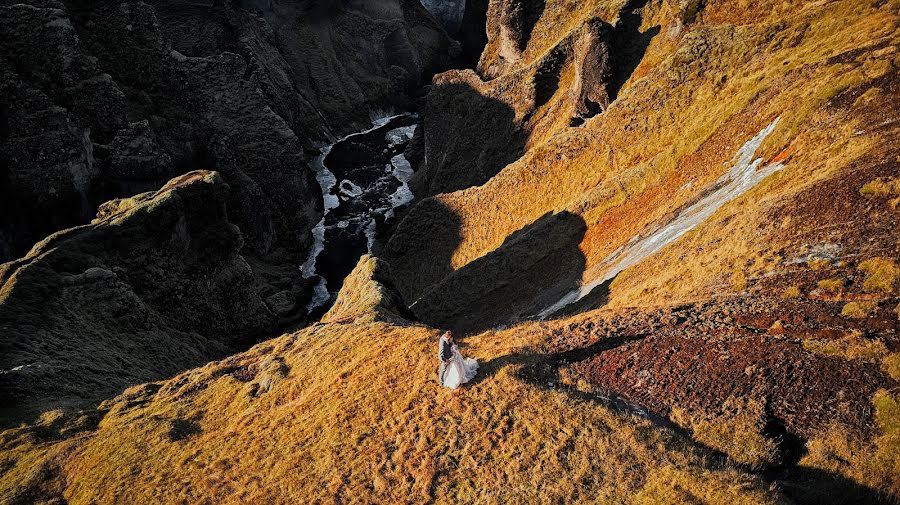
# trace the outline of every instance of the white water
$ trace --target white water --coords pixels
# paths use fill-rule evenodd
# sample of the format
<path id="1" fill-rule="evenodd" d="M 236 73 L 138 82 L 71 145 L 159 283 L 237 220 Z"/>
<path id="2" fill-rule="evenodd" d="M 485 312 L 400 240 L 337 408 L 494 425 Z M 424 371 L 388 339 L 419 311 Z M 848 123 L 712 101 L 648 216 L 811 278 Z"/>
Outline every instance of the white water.
<path id="1" fill-rule="evenodd" d="M 309 163 L 322 192 L 324 207 L 322 219 L 312 230 L 313 244 L 307 257 L 301 268 L 302 276 L 307 279 L 318 277 L 313 296 L 306 308 L 308 313 L 328 303 L 330 296 L 325 279 L 316 273 L 316 262 L 319 254 L 324 250 L 325 228 L 325 218 L 329 212 L 341 205 L 338 196 L 330 194 L 337 182 L 337 178 L 325 165 L 324 161 L 335 145 L 355 136 L 364 135 L 384 126 L 393 120 L 409 114 L 393 114 L 383 111 L 375 111 L 369 114 L 373 125 L 367 129 L 350 134 L 320 147 L 320 154 Z M 402 136 L 407 134 L 410 139 L 415 129 L 414 125 L 394 129 L 387 132 L 386 137 L 392 147 L 402 142 Z M 369 252 L 371 252 L 375 237 L 375 223 L 373 219 L 366 228 L 365 232 L 367 239 Z M 357 196 L 363 192 L 360 187 L 347 179 L 340 184 L 348 183 L 350 190 L 344 192 L 349 196 Z M 405 189 L 409 191 L 405 180 L 401 180 Z M 395 195 L 391 195 L 392 205 Z M 408 168 L 409 163 L 403 158 Z M 392 206 L 396 207 L 402 204 Z"/>
<path id="2" fill-rule="evenodd" d="M 390 196 L 392 211 L 398 207 L 408 204 L 414 200 L 414 196 L 408 185 L 408 183 L 414 173 L 410 163 L 402 153 L 391 159 L 391 166 L 393 167 L 392 174 L 397 180 L 401 182 L 401 186 Z"/>
<path id="3" fill-rule="evenodd" d="M 548 317 L 568 305 L 582 299 L 594 289 L 617 275 L 624 270 L 639 263 L 681 237 L 686 233 L 707 219 L 725 204 L 737 198 L 755 186 L 767 177 L 785 166 L 781 163 L 773 163 L 761 168 L 762 158 L 752 159 L 765 138 L 775 130 L 780 118 L 776 118 L 773 122 L 762 130 L 739 149 L 730 163 L 732 167 L 711 186 L 714 190 L 702 197 L 682 211 L 671 221 L 657 228 L 645 236 L 635 236 L 625 245 L 616 250 L 598 265 L 594 270 L 605 269 L 603 273 L 579 288 L 568 293 L 561 299 L 538 314 L 542 318 Z"/>
<path id="4" fill-rule="evenodd" d="M 351 198 L 359 196 L 363 194 L 363 189 L 359 186 L 349 180 L 346 179 L 340 182 L 340 192 L 344 195 Z"/>
<path id="5" fill-rule="evenodd" d="M 391 130 L 386 133 L 385 138 L 388 142 L 388 147 L 392 148 L 411 139 L 416 129 L 417 125 L 412 125 L 396 128 Z"/>

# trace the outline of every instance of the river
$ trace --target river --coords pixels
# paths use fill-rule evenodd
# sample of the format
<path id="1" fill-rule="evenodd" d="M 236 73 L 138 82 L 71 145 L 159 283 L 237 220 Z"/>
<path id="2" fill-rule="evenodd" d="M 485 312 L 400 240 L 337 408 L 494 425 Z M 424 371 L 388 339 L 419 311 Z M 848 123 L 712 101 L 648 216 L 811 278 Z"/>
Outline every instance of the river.
<path id="1" fill-rule="evenodd" d="M 384 115 L 374 118 L 370 128 L 349 135 L 320 148 L 320 154 L 310 164 L 321 188 L 324 202 L 324 217 L 313 230 L 314 244 L 302 270 L 304 277 L 317 280 L 315 292 L 306 309 L 310 312 L 330 304 L 346 278 L 363 254 L 371 252 L 378 230 L 395 217 L 396 211 L 412 202 L 413 196 L 407 184 L 413 172 L 403 153 L 414 134 L 418 119 L 415 114 L 407 113 L 396 115 Z"/>

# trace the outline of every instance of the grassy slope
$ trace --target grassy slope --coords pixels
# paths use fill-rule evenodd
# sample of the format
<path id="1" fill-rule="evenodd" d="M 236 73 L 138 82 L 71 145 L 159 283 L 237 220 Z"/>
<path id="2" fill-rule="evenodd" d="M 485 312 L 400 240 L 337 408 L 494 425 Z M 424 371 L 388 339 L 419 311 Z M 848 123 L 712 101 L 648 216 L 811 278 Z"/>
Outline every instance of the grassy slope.
<path id="1" fill-rule="evenodd" d="M 482 186 L 436 197 L 459 217 L 461 240 L 450 262 L 455 270 L 499 247 L 507 237 L 549 211 L 569 210 L 583 216 L 589 229 L 581 245 L 589 270 L 630 238 L 669 216 L 679 207 L 697 198 L 724 170 L 738 148 L 778 115 L 783 121 L 756 154 L 766 160 L 786 150 L 796 159 L 771 197 L 789 197 L 802 187 L 837 174 L 867 150 L 891 138 L 885 132 L 869 131 L 861 138 L 847 138 L 862 111 L 842 103 L 839 117 L 822 107 L 847 89 L 860 95 L 886 76 L 896 74 L 897 18 L 895 4 L 845 2 L 815 3 L 800 2 L 792 9 L 773 9 L 771 16 L 742 25 L 724 24 L 715 16 L 688 29 L 679 41 L 665 36 L 669 21 L 665 9 L 644 21 L 644 27 L 660 22 L 663 29 L 616 103 L 605 113 L 587 122 L 584 127 L 559 129 L 552 136 L 542 131 L 525 155 Z M 774 188 L 763 184 L 748 195 L 747 200 Z M 743 208 L 741 219 L 751 219 L 758 210 Z M 843 135 L 835 144 L 835 134 L 822 131 L 837 126 Z M 696 292 L 699 282 L 685 286 L 684 292 Z M 881 105 L 897 99 L 889 93 L 880 100 Z M 557 3 L 548 3 L 548 17 L 556 11 Z M 658 289 L 660 298 L 672 294 Z M 823 118 L 831 124 L 817 126 Z M 417 217 L 414 208 L 407 219 Z M 562 86 L 557 94 L 569 92 Z"/>
<path id="2" fill-rule="evenodd" d="M 638 418 L 617 413 L 584 397 L 524 380 L 518 373 L 546 336 L 547 327 L 533 324 L 468 338 L 466 352 L 483 361 L 482 380 L 456 394 L 440 389 L 434 380 L 434 332 L 424 327 L 353 323 L 320 325 L 264 343 L 248 352 L 161 383 L 134 388 L 103 407 L 107 413 L 95 431 L 93 416 L 64 422 L 48 414 L 39 427 L 5 432 L 0 440 L 0 497 L 64 494 L 68 502 L 170 502 L 425 501 L 543 502 L 562 497 L 573 501 L 755 503 L 777 500 L 742 472 L 714 467 L 689 441 Z M 793 158 L 785 172 L 723 209 L 710 222 L 727 230 L 726 241 L 711 243 L 703 227 L 644 266 L 622 274 L 612 299 L 614 305 L 629 299 L 648 304 L 707 295 L 722 286 L 708 282 L 731 273 L 734 262 L 757 258 L 763 239 L 742 243 L 769 214 L 759 194 L 787 202 L 819 181 L 839 181 L 859 160 L 891 138 L 882 130 L 851 137 L 859 114 L 857 98 L 869 92 L 875 108 L 897 98 L 867 91 L 880 77 L 896 71 L 896 51 L 872 46 L 883 39 L 896 46 L 896 2 L 771 2 L 768 8 L 737 0 L 711 5 L 698 27 L 676 42 L 659 35 L 617 105 L 584 126 L 533 141 L 531 152 L 483 186 L 440 197 L 463 218 L 462 242 L 455 252 L 452 266 L 459 267 L 494 249 L 510 234 L 549 210 L 576 209 L 590 227 L 581 249 L 594 265 L 621 243 L 691 199 L 720 173 L 737 148 L 778 114 L 784 120 L 758 155 L 768 159 L 788 148 Z M 877 487 L 896 486 L 897 402 L 885 392 L 875 399 L 880 432 L 873 449 L 836 432 L 812 440 L 802 465 L 832 470 Z M 578 17 L 564 18 L 563 2 L 549 2 L 547 20 L 574 27 Z M 665 274 L 688 254 L 691 260 L 679 274 Z M 851 89 L 855 98 L 844 104 L 839 97 Z M 862 52 L 830 58 L 861 46 Z M 695 181 L 689 191 L 677 191 L 689 180 Z M 534 33 L 550 28 L 541 21 Z M 70 430 L 57 440 L 60 427 Z"/>
<path id="3" fill-rule="evenodd" d="M 482 381 L 456 393 L 440 388 L 434 378 L 436 332 L 420 326 L 401 327 L 376 323 L 322 324 L 266 342 L 245 353 L 181 375 L 167 382 L 135 387 L 102 407 L 108 411 L 96 432 L 55 443 L 36 444 L 38 429 L 4 433 L 3 449 L 4 472 L 0 488 L 7 499 L 18 484 L 20 493 L 63 489 L 68 503 L 173 503 L 185 501 L 196 503 L 422 502 L 432 499 L 439 502 L 534 503 L 555 500 L 619 503 L 657 503 L 697 499 L 705 503 L 774 503 L 776 499 L 745 474 L 712 464 L 686 440 L 637 417 L 618 414 L 595 402 L 568 396 L 564 391 L 533 385 L 518 377 L 521 355 L 540 340 L 541 332 L 523 330 L 499 339 L 490 332 L 470 341 L 466 352 L 482 360 Z"/>

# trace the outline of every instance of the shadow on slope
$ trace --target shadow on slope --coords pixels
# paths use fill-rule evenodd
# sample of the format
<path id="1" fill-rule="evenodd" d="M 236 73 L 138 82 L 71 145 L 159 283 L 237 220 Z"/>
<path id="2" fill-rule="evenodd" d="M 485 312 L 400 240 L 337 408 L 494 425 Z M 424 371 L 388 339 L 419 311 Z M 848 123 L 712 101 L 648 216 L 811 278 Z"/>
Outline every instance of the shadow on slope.
<path id="1" fill-rule="evenodd" d="M 586 225 L 581 217 L 567 212 L 554 214 L 548 213 L 507 237 L 502 245 L 493 251 L 450 273 L 428 288 L 410 307 L 421 320 L 433 326 L 469 333 L 516 322 L 539 310 L 563 294 L 579 286 L 585 265 L 585 258 L 579 247 L 586 231 Z"/>
<path id="2" fill-rule="evenodd" d="M 476 67 L 483 51 L 487 43 L 487 35 L 486 28 L 487 20 L 488 0 L 467 0 L 461 28 L 458 35 L 458 38 L 463 50 L 466 67 L 471 68 Z"/>
<path id="3" fill-rule="evenodd" d="M 413 193 L 421 197 L 451 192 L 484 184 L 505 167 L 524 155 L 528 134 L 521 127 L 515 116 L 515 111 L 507 104 L 496 99 L 482 95 L 471 85 L 459 82 L 436 84 L 428 94 L 422 125 L 425 137 L 425 165 L 417 171 L 410 184 Z"/>
<path id="4" fill-rule="evenodd" d="M 534 29 L 545 9 L 545 0 L 506 0 L 505 4 L 502 8 L 500 23 L 508 32 L 508 36 L 511 41 L 516 44 L 516 49 L 521 52 L 526 50 Z"/>
<path id="5" fill-rule="evenodd" d="M 615 28 L 613 40 L 613 47 L 614 71 L 610 91 L 610 98 L 614 101 L 623 86 L 628 80 L 640 64 L 652 40 L 661 30 L 661 26 L 655 26 L 643 32 L 639 31 L 643 20 L 642 10 L 649 0 L 630 0 L 621 10 Z"/>
<path id="6" fill-rule="evenodd" d="M 101 216 L 92 224 L 55 233 L 34 247 L 27 257 L 0 266 L 0 429 L 8 427 L 53 408 L 87 408 L 131 385 L 168 376 L 243 348 L 276 330 L 275 317 L 258 294 L 250 267 L 239 253 L 242 237 L 237 227 L 228 220 L 225 205 L 227 186 L 217 173 L 197 171 L 173 180 L 159 191 L 124 200 L 115 200 L 101 207 Z"/>
<path id="7" fill-rule="evenodd" d="M 769 485 L 778 488 L 793 501 L 802 504 L 823 504 L 836 505 L 844 503 L 896 504 L 884 492 L 836 472 L 799 464 L 806 451 L 804 446 L 805 440 L 781 428 L 782 432 L 771 434 L 781 450 L 791 450 L 778 464 L 755 466 L 735 461 L 726 453 L 695 438 L 692 432 L 670 420 L 667 413 L 632 402 L 614 389 L 586 387 L 572 383 L 566 370 L 609 352 L 630 353 L 633 345 L 652 340 L 656 330 L 650 326 L 642 328 L 633 328 L 571 348 L 558 349 L 552 345 L 546 348 L 539 346 L 523 352 L 515 351 L 489 359 L 480 363 L 478 376 L 467 386 L 477 388 L 479 384 L 495 380 L 501 369 L 514 366 L 515 376 L 520 380 L 544 391 L 562 391 L 575 400 L 599 404 L 621 414 L 635 415 L 646 419 L 656 426 L 671 431 L 699 448 L 711 464 L 717 467 L 734 466 L 746 472 L 758 475 Z M 597 328 L 591 322 L 581 326 L 577 323 L 566 323 L 564 333 L 549 330 L 562 339 L 569 333 L 579 335 L 586 329 L 589 333 Z M 463 340 L 472 340 L 476 348 L 481 347 L 480 338 L 497 339 L 497 333 L 490 332 Z M 510 332 L 518 331 L 511 327 Z"/>

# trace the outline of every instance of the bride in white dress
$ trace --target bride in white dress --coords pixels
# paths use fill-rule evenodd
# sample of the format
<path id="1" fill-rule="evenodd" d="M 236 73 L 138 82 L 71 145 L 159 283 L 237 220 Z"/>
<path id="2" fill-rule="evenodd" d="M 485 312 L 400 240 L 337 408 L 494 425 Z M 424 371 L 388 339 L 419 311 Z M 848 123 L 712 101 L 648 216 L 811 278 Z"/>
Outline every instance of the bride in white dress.
<path id="1" fill-rule="evenodd" d="M 451 389 L 456 389 L 461 385 L 473 379 L 477 373 L 478 363 L 475 359 L 463 357 L 454 342 L 451 332 L 446 332 L 440 337 L 438 354 L 441 364 L 439 375 L 439 379 L 442 385 Z"/>

